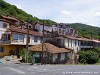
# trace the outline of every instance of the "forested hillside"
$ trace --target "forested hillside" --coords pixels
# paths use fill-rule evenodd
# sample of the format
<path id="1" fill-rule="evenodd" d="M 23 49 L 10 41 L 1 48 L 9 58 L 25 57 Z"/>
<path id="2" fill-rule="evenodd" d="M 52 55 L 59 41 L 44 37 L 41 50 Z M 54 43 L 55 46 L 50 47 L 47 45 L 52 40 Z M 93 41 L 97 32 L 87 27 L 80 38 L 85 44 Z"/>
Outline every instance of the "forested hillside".
<path id="1" fill-rule="evenodd" d="M 9 15 L 17 18 L 22 20 L 23 22 L 27 21 L 28 18 L 30 18 L 30 21 L 34 23 L 38 21 L 38 22 L 43 23 L 43 20 L 41 19 L 36 18 L 38 17 L 33 17 L 32 15 L 28 14 L 24 11 L 20 9 L 18 9 L 15 5 L 11 5 L 11 4 L 4 2 L 6 1 L 0 0 L 0 15 Z M 69 25 L 79 31 L 79 35 L 82 36 L 87 36 L 96 38 L 100 38 L 100 28 L 96 27 L 93 27 L 85 24 L 75 23 L 71 23 L 73 24 L 69 24 Z M 57 23 L 51 20 L 47 19 L 48 20 L 44 20 L 44 23 L 47 25 L 51 25 L 55 23 Z"/>
<path id="2" fill-rule="evenodd" d="M 18 9 L 15 5 L 11 5 L 11 4 L 4 2 L 6 1 L 0 0 L 0 15 L 8 15 L 13 16 L 17 18 L 23 20 L 21 21 L 25 21 L 29 18 L 31 22 L 35 22 L 40 21 L 38 22 L 43 22 L 43 20 L 41 19 L 36 18 L 38 17 L 33 17 L 32 15 L 28 14 L 24 11 L 20 9 Z M 47 18 L 44 22 L 45 24 L 50 25 L 55 23 L 55 22 L 48 19 Z"/>
<path id="3" fill-rule="evenodd" d="M 96 38 L 100 38 L 100 28 L 98 27 L 94 27 L 89 25 L 78 23 L 71 23 L 73 24 L 69 24 L 69 25 L 79 31 L 79 35 L 82 36 L 84 36 Z"/>

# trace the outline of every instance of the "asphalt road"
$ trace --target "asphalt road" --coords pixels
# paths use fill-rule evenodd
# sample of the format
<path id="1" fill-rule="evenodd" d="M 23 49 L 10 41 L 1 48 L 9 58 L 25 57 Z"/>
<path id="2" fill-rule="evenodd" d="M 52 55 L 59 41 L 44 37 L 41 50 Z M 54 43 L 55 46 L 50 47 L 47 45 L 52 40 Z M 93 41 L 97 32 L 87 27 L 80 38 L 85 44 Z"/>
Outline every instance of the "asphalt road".
<path id="1" fill-rule="evenodd" d="M 84 65 L 86 66 L 82 65 L 27 65 L 23 64 L 25 65 L 15 64 L 0 64 L 0 75 L 100 75 L 100 66 L 98 65 Z"/>

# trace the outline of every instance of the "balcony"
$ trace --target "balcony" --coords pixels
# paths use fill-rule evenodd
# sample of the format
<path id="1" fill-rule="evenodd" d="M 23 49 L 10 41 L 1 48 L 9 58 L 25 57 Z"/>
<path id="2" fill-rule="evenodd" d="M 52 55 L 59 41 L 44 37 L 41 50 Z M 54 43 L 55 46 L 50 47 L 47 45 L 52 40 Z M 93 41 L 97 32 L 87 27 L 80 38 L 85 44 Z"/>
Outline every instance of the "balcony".
<path id="1" fill-rule="evenodd" d="M 7 40 L 9 41 L 2 41 L 1 39 L 0 44 L 11 44 L 11 41 Z"/>
<path id="2" fill-rule="evenodd" d="M 93 46 L 80 46 L 80 48 L 93 48 Z"/>

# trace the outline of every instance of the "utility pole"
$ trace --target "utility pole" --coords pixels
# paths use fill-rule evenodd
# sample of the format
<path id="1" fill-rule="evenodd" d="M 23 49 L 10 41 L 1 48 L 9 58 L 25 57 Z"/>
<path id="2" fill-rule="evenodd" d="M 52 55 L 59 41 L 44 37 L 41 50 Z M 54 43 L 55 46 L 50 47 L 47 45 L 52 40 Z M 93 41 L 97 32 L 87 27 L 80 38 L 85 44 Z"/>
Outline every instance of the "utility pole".
<path id="1" fill-rule="evenodd" d="M 27 31 L 26 44 L 26 55 L 25 60 L 27 64 L 28 62 L 28 53 L 29 41 L 29 17 L 26 25 Z"/>
<path id="2" fill-rule="evenodd" d="M 44 56 L 43 57 L 44 52 L 43 50 L 45 49 L 43 48 L 44 46 L 43 47 L 44 42 L 44 19 L 43 21 L 43 32 L 42 43 L 42 56 L 41 63 L 42 65 L 44 61 L 44 57 L 43 59 Z"/>

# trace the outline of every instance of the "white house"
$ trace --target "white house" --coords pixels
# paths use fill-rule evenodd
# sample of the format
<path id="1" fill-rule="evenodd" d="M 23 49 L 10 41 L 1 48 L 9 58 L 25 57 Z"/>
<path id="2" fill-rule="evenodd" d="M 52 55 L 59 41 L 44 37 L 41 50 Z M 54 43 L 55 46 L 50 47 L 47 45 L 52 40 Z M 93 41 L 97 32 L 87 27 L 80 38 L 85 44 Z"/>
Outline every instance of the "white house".
<path id="1" fill-rule="evenodd" d="M 10 28 L 12 35 L 11 33 L 12 37 L 11 44 L 17 44 L 22 45 L 26 45 L 27 33 L 26 35 L 27 31 L 26 29 L 21 29 L 17 27 L 13 26 L 10 26 Z M 36 45 L 41 43 L 42 38 L 42 34 L 38 32 L 30 30 L 29 31 L 29 40 L 28 38 L 29 42 L 29 45 Z"/>
<path id="2" fill-rule="evenodd" d="M 67 36 L 65 38 L 65 47 L 73 49 L 75 52 L 76 53 L 80 50 L 82 50 L 94 48 L 94 44 L 92 39 L 85 38 L 83 37 L 79 38 L 75 37 Z"/>
<path id="3" fill-rule="evenodd" d="M 41 63 L 42 57 L 41 58 L 42 50 L 42 46 L 43 48 L 43 55 L 44 53 L 43 58 L 44 64 L 45 62 L 48 63 L 54 63 L 52 64 L 57 63 L 68 63 L 69 61 L 70 59 L 71 61 L 72 51 L 65 48 L 60 48 L 52 44 L 48 43 L 44 43 L 43 45 L 41 44 L 33 46 L 30 46 L 29 50 L 31 51 L 33 55 L 33 60 L 34 58 L 36 62 L 37 59 L 39 61 L 34 63 Z M 38 54 L 37 56 L 35 55 Z"/>
<path id="4" fill-rule="evenodd" d="M 65 47 L 68 48 L 73 49 L 75 52 L 76 53 L 80 50 L 80 46 L 79 48 L 80 44 L 80 41 L 76 39 L 75 38 L 70 36 L 66 36 L 65 39 Z"/>
<path id="5" fill-rule="evenodd" d="M 69 25 L 62 23 L 61 23 L 57 25 L 58 30 L 58 34 L 65 35 L 69 35 L 74 37 L 78 36 L 78 31 L 77 31 L 69 26 Z"/>
<path id="6" fill-rule="evenodd" d="M 17 19 L 10 17 L 3 16 L 5 17 L 2 16 L 0 20 L 0 56 L 4 56 L 9 55 L 10 51 L 11 50 L 16 51 L 17 49 L 22 50 L 26 45 L 27 31 L 27 29 L 23 29 L 19 27 L 13 26 L 14 24 L 15 23 L 19 22 Z M 37 32 L 35 31 L 29 30 L 29 39 L 28 39 L 29 41 L 29 45 L 36 45 L 41 43 L 42 33 Z"/>
<path id="7" fill-rule="evenodd" d="M 37 31 L 42 33 L 43 29 L 43 25 L 41 24 L 37 24 L 36 23 L 35 28 Z M 52 30 L 52 26 L 50 26 L 44 25 L 44 30 L 46 30 L 51 32 Z"/>

